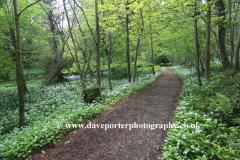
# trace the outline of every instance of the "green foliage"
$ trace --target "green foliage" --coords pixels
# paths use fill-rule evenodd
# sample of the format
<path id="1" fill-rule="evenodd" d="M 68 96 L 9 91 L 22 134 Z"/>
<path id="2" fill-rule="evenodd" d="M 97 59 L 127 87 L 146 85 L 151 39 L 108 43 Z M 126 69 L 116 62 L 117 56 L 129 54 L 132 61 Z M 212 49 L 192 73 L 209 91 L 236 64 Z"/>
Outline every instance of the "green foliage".
<path id="1" fill-rule="evenodd" d="M 111 77 L 113 79 L 120 79 L 124 78 L 128 76 L 127 72 L 127 68 L 123 67 L 118 66 L 120 67 L 116 68 L 112 68 Z"/>
<path id="2" fill-rule="evenodd" d="M 155 64 L 159 65 L 163 65 L 161 64 L 166 65 L 167 65 L 171 62 L 167 55 L 168 54 L 163 54 L 159 56 L 155 59 Z"/>
<path id="3" fill-rule="evenodd" d="M 188 67 L 182 66 L 172 67 L 171 69 L 178 74 L 184 79 L 184 84 L 176 114 L 174 120 L 174 124 L 179 126 L 184 124 L 187 125 L 198 124 L 199 127 L 193 127 L 173 128 L 169 131 L 167 140 L 163 147 L 164 153 L 162 159 L 240 159 L 240 149 L 239 151 L 240 140 L 239 131 L 240 133 L 239 122 L 239 115 L 240 111 L 238 106 L 239 104 L 239 91 L 236 86 L 235 82 L 239 81 L 239 76 L 230 77 L 230 78 L 224 76 L 228 71 L 224 72 L 218 69 L 221 65 L 218 61 L 210 67 L 215 71 L 211 73 L 211 80 L 208 82 L 204 81 L 202 76 L 203 87 L 198 88 L 196 72 L 190 71 Z M 233 83 L 229 83 L 230 80 Z"/>
<path id="4" fill-rule="evenodd" d="M 211 103 L 209 105 L 211 109 L 214 108 L 219 110 L 220 112 L 219 114 L 224 116 L 224 117 L 228 119 L 232 117 L 233 111 L 233 107 L 231 103 L 229 98 L 219 93 L 216 93 L 216 97 L 215 95 L 213 100 L 213 98 L 209 98 L 209 99 Z"/>
<path id="5" fill-rule="evenodd" d="M 44 70 L 45 76 L 48 76 L 51 72 L 51 71 L 56 69 L 54 68 L 58 68 L 58 70 L 60 70 L 60 71 L 64 69 L 64 70 L 68 70 L 72 67 L 73 63 L 73 59 L 69 57 L 66 56 L 58 59 L 53 59 L 57 57 L 56 56 L 49 54 L 48 56 L 42 57 L 41 62 L 43 70 Z M 57 64 L 60 63 L 60 66 L 58 67 Z M 55 76 L 57 76 L 56 74 Z"/>
<path id="6" fill-rule="evenodd" d="M 6 53 L 2 53 L 0 48 L 0 63 L 1 61 L 0 66 L 0 81 L 5 80 L 9 80 L 10 78 L 10 72 L 14 66 L 14 62 L 12 60 L 14 59 L 9 55 L 11 54 Z"/>

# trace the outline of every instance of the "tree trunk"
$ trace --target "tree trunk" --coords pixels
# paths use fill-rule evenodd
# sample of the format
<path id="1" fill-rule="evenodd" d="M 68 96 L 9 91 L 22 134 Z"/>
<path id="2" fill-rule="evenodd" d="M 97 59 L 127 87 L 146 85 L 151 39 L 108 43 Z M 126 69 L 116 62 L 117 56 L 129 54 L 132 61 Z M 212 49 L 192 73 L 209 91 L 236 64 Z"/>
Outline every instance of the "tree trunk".
<path id="1" fill-rule="evenodd" d="M 126 5 L 126 14 L 127 12 L 126 17 L 126 34 L 127 32 L 126 47 L 127 49 L 126 54 L 128 66 L 128 80 L 131 84 L 131 80 L 130 65 L 130 57 L 129 42 L 129 26 L 128 28 L 129 22 L 129 16 L 128 12 L 129 8 L 128 6 L 129 4 L 128 0 L 127 0 Z"/>
<path id="2" fill-rule="evenodd" d="M 90 50 L 90 53 L 88 61 L 88 69 L 87 70 L 89 71 L 90 79 L 91 84 L 92 82 L 92 72 L 90 67 L 90 63 L 91 55 L 92 54 Z"/>
<path id="3" fill-rule="evenodd" d="M 240 29 L 239 31 L 239 35 L 237 44 L 235 50 L 235 58 L 234 71 L 235 73 L 239 72 L 239 54 L 240 40 Z"/>
<path id="4" fill-rule="evenodd" d="M 11 41 L 13 46 L 15 50 L 14 52 L 11 52 L 11 56 L 15 58 L 17 50 L 17 44 L 15 35 L 14 24 L 14 19 L 13 17 L 13 22 L 8 21 L 10 22 L 8 22 L 9 26 L 9 29 L 11 37 Z M 22 79 L 23 83 L 23 87 L 24 91 L 25 92 L 29 91 L 27 90 L 26 81 L 22 75 L 23 81 Z M 6 16 L 8 13 L 9 15 L 11 14 L 9 10 L 5 12 Z M 9 78 L 9 74 L 10 73 L 6 74 L 8 80 Z M 19 17 L 20 19 L 20 16 Z"/>
<path id="5" fill-rule="evenodd" d="M 231 0 L 228 0 L 228 6 L 230 14 L 229 17 L 229 21 L 230 35 L 231 50 L 230 55 L 230 65 L 231 69 L 233 66 L 233 62 L 234 48 L 234 41 L 233 28 L 231 22 L 232 24 L 231 20 L 232 22 L 232 12 L 231 14 L 232 10 L 232 7 Z"/>
<path id="6" fill-rule="evenodd" d="M 140 14 L 142 22 L 141 33 L 138 37 L 136 49 L 135 56 L 134 65 L 134 69 L 133 82 L 135 82 L 136 72 L 137 58 L 140 41 L 140 37 L 143 33 L 144 24 L 142 12 L 141 7 L 140 10 Z"/>
<path id="7" fill-rule="evenodd" d="M 61 72 L 60 67 L 61 63 L 58 62 L 61 61 L 62 57 L 62 53 L 61 55 L 58 51 L 58 42 L 55 35 L 56 35 L 56 31 L 55 30 L 56 28 L 54 23 L 54 19 L 53 10 L 50 10 L 47 15 L 48 16 L 48 20 L 50 24 L 50 30 L 52 34 L 53 37 L 49 42 L 51 46 L 53 57 L 51 67 L 48 69 L 50 70 L 46 76 L 45 81 L 45 85 L 49 85 L 52 80 L 56 75 L 58 77 L 56 78 L 61 78 Z M 52 7 L 50 2 L 49 6 L 50 5 Z"/>
<path id="8" fill-rule="evenodd" d="M 17 51 L 16 68 L 16 77 L 18 90 L 19 98 L 19 125 L 20 127 L 24 126 L 25 122 L 24 104 L 24 92 L 23 77 L 22 60 L 21 40 L 20 25 L 20 20 L 19 22 L 20 15 L 19 17 L 18 11 L 17 0 L 13 0 L 14 6 L 15 20 L 17 36 Z"/>
<path id="9" fill-rule="evenodd" d="M 71 28 L 69 19 L 68 14 L 66 7 L 65 0 L 63 0 L 64 9 L 66 14 L 68 25 L 69 30 L 71 38 L 73 43 L 75 55 L 76 60 L 76 64 L 78 68 L 80 76 L 81 82 L 81 84 L 84 90 L 85 87 L 85 78 L 83 73 L 82 73 L 80 64 L 77 53 L 77 49 L 74 38 L 73 37 L 73 36 Z"/>
<path id="10" fill-rule="evenodd" d="M 140 37 L 138 37 L 136 49 L 135 55 L 134 66 L 134 71 L 133 78 L 133 82 L 135 82 L 136 70 L 137 58 L 138 50 L 140 42 Z M 139 34 L 139 36 L 140 36 L 140 35 Z"/>
<path id="11" fill-rule="evenodd" d="M 91 48 L 88 44 L 87 41 L 87 40 L 88 39 L 84 38 L 84 50 L 83 50 L 79 47 L 80 50 L 82 50 L 83 58 L 84 59 L 82 71 L 84 75 L 88 75 L 87 74 L 88 69 L 91 73 L 90 67 L 91 53 L 92 55 Z M 78 19 L 77 15 L 75 11 L 75 6 L 74 4 L 74 8 L 71 4 L 70 0 L 68 0 L 69 4 L 71 5 L 71 9 L 72 9 L 77 22 L 79 31 L 81 32 L 82 36 L 83 37 L 87 37 L 86 36 L 82 29 L 82 28 Z M 89 48 L 90 52 L 87 60 L 87 48 Z M 87 68 L 85 73 L 85 68 L 87 62 Z M 92 82 L 92 78 L 90 73 L 91 84 Z M 91 32 L 92 33 L 90 26 L 89 25 L 89 29 Z M 94 51 L 94 46 L 92 46 L 92 51 L 93 49 Z M 86 17 L 85 16 L 86 21 L 88 21 Z M 78 4 L 75 2 L 74 0 L 75 4 Z M 94 35 L 92 35 L 93 37 L 94 39 Z M 82 7 L 81 10 L 83 11 Z M 85 76 L 84 76 L 85 78 L 87 77 Z M 75 36 L 76 38 L 76 33 Z M 84 11 L 83 13 L 85 13 Z M 79 46 L 78 44 L 77 46 Z"/>
<path id="12" fill-rule="evenodd" d="M 218 9 L 218 11 L 219 17 L 223 17 L 223 19 L 219 22 L 218 27 L 218 39 L 220 51 L 221 58 L 222 60 L 223 66 L 225 69 L 229 67 L 230 65 L 230 64 L 226 51 L 225 41 L 226 29 L 224 26 L 225 21 L 226 17 L 225 8 L 223 0 L 217 0 L 215 4 Z"/>
<path id="13" fill-rule="evenodd" d="M 199 59 L 200 55 L 199 48 L 198 39 L 197 24 L 197 19 L 195 19 L 195 25 L 194 23 L 195 31 L 195 35 L 196 49 L 196 56 L 197 54 L 196 63 L 196 67 L 198 79 L 199 86 L 201 87 L 200 71 L 199 68 L 199 61 L 200 57 Z M 197 4 L 195 4 L 195 12 L 198 12 L 197 11 Z M 195 13 L 195 16 L 197 16 L 196 13 Z"/>
<path id="14" fill-rule="evenodd" d="M 210 73 L 210 25 L 211 21 L 210 23 L 211 17 L 211 5 L 210 7 L 211 3 L 210 5 L 211 0 L 207 0 L 208 6 L 207 16 L 206 29 L 206 39 L 205 54 L 205 77 L 206 81 L 209 81 Z"/>
<path id="15" fill-rule="evenodd" d="M 204 65 L 201 59 L 200 60 L 201 68 L 202 72 L 205 72 Z"/>
<path id="16" fill-rule="evenodd" d="M 112 49 L 112 43 L 111 34 L 109 30 L 109 37 L 110 45 L 110 49 L 108 53 L 108 76 L 109 88 L 112 92 L 111 76 L 110 78 L 111 74 L 111 69 L 110 64 Z"/>
<path id="17" fill-rule="evenodd" d="M 23 77 L 22 59 L 21 41 L 20 23 L 20 20 L 19 20 L 21 13 L 22 13 L 29 7 L 39 2 L 41 0 L 39 0 L 36 2 L 29 5 L 25 8 L 19 13 L 18 12 L 17 0 L 13 0 L 14 7 L 15 21 L 17 36 L 17 50 L 16 67 L 16 78 L 18 91 L 19 97 L 19 125 L 20 127 L 24 126 L 25 122 L 24 104 L 24 93 L 27 88 L 26 89 L 26 84 Z"/>
<path id="18" fill-rule="evenodd" d="M 100 88 L 101 85 L 101 81 L 100 68 L 100 28 L 99 23 L 98 8 L 98 2 L 99 1 L 95 0 L 95 10 L 96 26 L 96 32 L 97 36 L 96 47 L 96 59 L 97 69 L 96 67 L 97 75 L 97 84 Z"/>
<path id="19" fill-rule="evenodd" d="M 150 36 L 151 44 L 151 48 L 152 58 L 151 56 L 152 60 L 152 64 L 153 64 L 153 39 L 152 41 L 153 38 L 151 28 L 152 30 L 151 23 L 151 19 L 150 21 L 150 26 L 151 38 Z M 152 67 L 153 76 L 154 74 L 155 76 L 154 65 L 152 65 Z"/>

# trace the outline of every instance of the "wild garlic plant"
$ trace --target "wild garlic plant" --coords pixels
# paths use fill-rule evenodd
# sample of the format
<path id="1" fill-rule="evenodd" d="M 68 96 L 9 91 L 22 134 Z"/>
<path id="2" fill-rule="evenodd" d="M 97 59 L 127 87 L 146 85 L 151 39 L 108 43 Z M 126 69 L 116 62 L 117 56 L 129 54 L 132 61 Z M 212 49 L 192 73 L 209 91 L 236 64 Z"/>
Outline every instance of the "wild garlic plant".
<path id="1" fill-rule="evenodd" d="M 162 160 L 177 159 L 199 159 L 203 160 L 212 159 L 239 159 L 240 155 L 239 149 L 237 147 L 240 141 L 239 131 L 239 127 L 227 127 L 227 123 L 222 120 L 223 112 L 228 114 L 232 113 L 228 108 L 219 104 L 229 104 L 230 102 L 226 96 L 218 96 L 218 93 L 214 93 L 216 89 L 218 89 L 221 83 L 225 82 L 225 74 L 216 70 L 221 64 L 218 62 L 211 66 L 215 72 L 211 72 L 211 78 L 209 82 L 205 81 L 203 76 L 201 77 L 202 81 L 202 87 L 198 86 L 197 74 L 193 71 L 194 69 L 189 70 L 189 68 L 185 66 L 177 66 L 171 67 L 171 70 L 178 74 L 184 81 L 183 91 L 181 93 L 173 124 L 180 125 L 184 124 L 189 125 L 198 123 L 199 127 L 197 128 L 173 128 L 169 130 L 167 138 L 163 147 L 163 153 Z M 223 99 L 217 98 L 219 97 L 226 97 Z"/>
<path id="2" fill-rule="evenodd" d="M 90 119 L 95 115 L 101 113 L 103 109 L 118 102 L 119 101 L 144 88 L 153 83 L 162 73 L 160 69 L 155 75 L 144 74 L 139 76 L 138 80 L 133 83 L 129 83 L 127 79 L 117 80 L 112 80 L 113 91 L 108 90 L 108 82 L 107 78 L 103 78 L 103 89 L 101 92 L 102 96 L 97 99 L 93 104 L 84 104 L 81 93 L 82 89 L 80 88 L 79 81 L 73 81 L 47 86 L 43 86 L 41 83 L 28 81 L 28 87 L 29 91 L 26 95 L 25 112 L 26 124 L 23 128 L 18 128 L 18 119 L 19 121 L 18 113 L 17 90 L 16 86 L 7 87 L 3 86 L 0 86 L 0 106 L 1 110 L 0 115 L 0 159 L 12 159 L 19 158 L 24 159 L 33 149 L 40 148 L 47 144 L 56 144 L 55 140 L 63 133 L 68 130 L 64 124 L 75 124 L 82 123 Z"/>

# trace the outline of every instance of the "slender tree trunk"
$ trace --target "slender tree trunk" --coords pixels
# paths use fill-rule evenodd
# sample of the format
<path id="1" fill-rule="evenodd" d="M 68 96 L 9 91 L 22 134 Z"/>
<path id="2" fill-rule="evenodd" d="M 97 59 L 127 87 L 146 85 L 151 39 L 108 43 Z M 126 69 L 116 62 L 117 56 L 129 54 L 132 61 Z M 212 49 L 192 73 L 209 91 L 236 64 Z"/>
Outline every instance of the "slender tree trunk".
<path id="1" fill-rule="evenodd" d="M 9 23 L 9 28 L 11 36 L 13 46 L 15 50 L 16 51 L 17 49 L 16 41 L 14 28 L 13 24 L 9 22 L 8 25 Z M 13 52 L 12 57 L 15 57 L 16 56 L 16 52 L 15 52 Z"/>
<path id="2" fill-rule="evenodd" d="M 73 0 L 74 2 L 77 6 L 78 7 L 80 8 L 83 13 L 85 19 L 88 27 L 90 31 L 92 36 L 95 43 L 97 43 L 94 35 L 89 23 L 86 15 L 84 10 L 83 9 L 80 5 L 77 5 L 79 4 L 75 2 L 77 1 Z M 95 2 L 96 2 L 96 1 L 95 0 Z M 96 6 L 95 5 L 95 7 L 96 7 Z M 98 7 L 97 8 L 98 10 Z"/>
<path id="3" fill-rule="evenodd" d="M 211 0 L 207 0 L 208 6 L 207 16 L 206 29 L 206 39 L 205 54 L 205 77 L 206 81 L 209 81 L 210 73 L 210 25 L 211 21 L 210 23 L 211 17 L 211 5 L 210 7 L 211 3 L 210 5 Z"/>
<path id="4" fill-rule="evenodd" d="M 142 66 L 142 75 L 143 73 L 143 64 Z M 142 55 L 141 57 L 141 64 L 142 62 Z"/>
<path id="5" fill-rule="evenodd" d="M 140 37 L 143 33 L 144 24 L 142 12 L 141 7 L 140 10 L 140 14 L 142 22 L 141 33 L 138 37 L 136 49 L 135 56 L 134 65 L 134 69 L 133 82 L 135 82 L 136 72 L 137 58 L 140 41 Z"/>
<path id="6" fill-rule="evenodd" d="M 61 63 L 58 62 L 60 62 L 62 58 L 62 54 L 58 51 L 58 42 L 55 35 L 56 35 L 56 28 L 54 22 L 54 17 L 53 10 L 50 10 L 47 15 L 48 16 L 48 20 L 50 24 L 50 30 L 52 34 L 53 37 L 49 42 L 51 46 L 53 56 L 51 68 L 48 70 L 51 70 L 47 73 L 44 84 L 49 85 L 53 78 L 57 75 L 57 78 L 63 79 L 63 76 L 61 76 L 61 72 L 60 67 Z M 49 4 L 50 6 L 52 5 L 50 4 Z"/>
<path id="7" fill-rule="evenodd" d="M 220 53 L 223 65 L 223 66 L 225 69 L 229 67 L 230 65 L 230 64 L 226 51 L 225 41 L 226 29 L 224 26 L 225 21 L 226 17 L 225 8 L 223 0 L 217 0 L 215 4 L 218 9 L 218 11 L 219 17 L 223 17 L 223 19 L 219 22 L 218 27 L 218 40 L 220 49 Z"/>
<path id="8" fill-rule="evenodd" d="M 90 81 L 92 84 L 92 72 L 90 66 L 90 60 L 91 56 L 91 52 L 90 50 L 90 54 L 89 57 L 90 55 L 88 63 L 88 69 L 90 77 Z"/>
<path id="9" fill-rule="evenodd" d="M 15 59 L 17 48 L 17 44 L 15 35 L 14 24 L 14 20 L 13 18 L 13 22 L 8 22 L 9 26 L 9 29 L 11 37 L 12 44 L 15 50 L 15 51 L 11 53 L 11 56 L 15 58 L 13 59 Z M 22 79 L 23 83 L 24 92 L 27 92 L 28 90 L 26 85 L 26 81 L 22 75 L 23 81 Z M 11 15 L 10 14 L 9 10 L 5 12 L 6 16 L 7 14 Z M 9 80 L 9 73 L 7 75 Z M 20 19 L 20 16 L 19 17 Z"/>
<path id="10" fill-rule="evenodd" d="M 137 58 L 138 50 L 140 42 L 140 37 L 138 37 L 136 49 L 135 55 L 134 66 L 134 71 L 133 78 L 133 82 L 135 82 L 136 70 Z M 140 35 L 139 34 L 139 36 L 140 36 Z"/>
<path id="11" fill-rule="evenodd" d="M 200 57 L 199 59 L 200 55 L 199 48 L 198 38 L 197 25 L 197 19 L 195 19 L 195 25 L 194 23 L 195 31 L 195 35 L 196 49 L 196 56 L 197 54 L 196 63 L 196 67 L 198 79 L 199 86 L 201 87 L 201 81 L 200 74 L 199 65 L 199 61 Z M 195 12 L 197 12 L 197 4 L 195 4 Z M 196 14 L 195 16 L 197 16 Z"/>
<path id="12" fill-rule="evenodd" d="M 88 44 L 86 38 L 84 38 L 84 49 L 83 49 L 77 45 L 80 50 L 82 50 L 83 58 L 84 63 L 83 61 L 82 73 L 84 78 L 84 80 L 83 78 L 84 84 L 85 84 L 87 72 L 90 68 L 89 64 L 91 59 L 91 49 Z M 86 37 L 85 34 L 82 29 L 79 21 L 75 11 L 75 5 L 77 5 L 77 3 L 74 3 L 74 6 L 72 6 L 70 1 L 68 0 L 69 4 L 70 4 L 74 14 L 76 20 L 78 25 L 78 28 L 82 35 L 82 37 Z M 87 47 L 89 48 L 90 52 L 90 54 L 88 56 L 88 60 L 87 57 Z M 87 68 L 85 72 L 85 69 L 87 63 Z M 77 39 L 76 36 L 76 34 L 73 35 L 75 35 L 75 39 Z M 90 78 L 91 80 L 91 76 L 90 74 Z M 90 30 L 92 29 L 90 28 L 89 28 Z M 91 81 L 92 83 L 92 80 Z"/>
<path id="13" fill-rule="evenodd" d="M 205 72 L 204 65 L 201 59 L 200 60 L 201 68 L 202 72 Z"/>
<path id="14" fill-rule="evenodd" d="M 19 125 L 20 127 L 24 126 L 25 122 L 24 104 L 24 93 L 27 88 L 23 77 L 22 59 L 21 41 L 20 23 L 20 18 L 19 20 L 21 13 L 22 13 L 29 7 L 39 2 L 40 0 L 30 5 L 29 5 L 25 8 L 19 13 L 18 12 L 17 0 L 13 0 L 14 7 L 15 21 L 17 36 L 17 50 L 16 67 L 16 75 L 17 85 L 19 97 Z"/>
<path id="15" fill-rule="evenodd" d="M 25 122 L 24 104 L 24 94 L 23 75 L 22 62 L 22 58 L 21 41 L 20 24 L 19 16 L 18 11 L 17 0 L 13 0 L 14 5 L 15 19 L 16 28 L 17 36 L 17 51 L 16 68 L 16 73 L 17 83 L 19 98 L 19 123 L 20 127 L 24 126 Z"/>
<path id="16" fill-rule="evenodd" d="M 64 40 L 63 36 L 61 36 L 62 38 L 62 44 L 61 51 L 60 51 L 57 53 L 55 55 L 53 59 L 53 61 L 52 66 L 50 71 L 46 77 L 44 83 L 46 84 L 44 85 L 49 85 L 52 80 L 54 77 L 55 76 L 57 75 L 58 80 L 59 79 L 63 79 L 63 77 L 61 73 L 61 68 L 60 68 L 62 61 L 62 57 L 64 53 L 65 46 L 67 42 L 69 37 L 66 38 L 64 42 Z"/>
<path id="17" fill-rule="evenodd" d="M 152 57 L 151 55 L 152 64 L 154 63 L 153 60 L 153 37 L 152 32 L 151 28 L 152 30 L 151 21 L 150 19 L 150 26 L 151 38 L 150 36 L 151 44 L 151 51 Z M 153 76 L 154 74 L 155 76 L 154 65 L 152 65 L 152 67 Z"/>
<path id="18" fill-rule="evenodd" d="M 178 65 L 182 65 L 180 63 L 180 57 L 178 53 L 177 58 L 178 60 L 177 61 Z"/>
<path id="19" fill-rule="evenodd" d="M 237 72 L 239 72 L 239 54 L 240 40 L 240 29 L 239 31 L 239 35 L 237 44 L 235 50 L 235 59 L 234 70 L 235 74 Z"/>
<path id="20" fill-rule="evenodd" d="M 127 51 L 126 54 L 128 66 L 128 80 L 131 84 L 131 80 L 130 65 L 130 56 L 129 41 L 130 41 L 129 38 L 129 26 L 128 28 L 129 22 L 129 14 L 127 13 L 126 16 L 126 31 L 127 35 L 126 44 Z M 128 13 L 129 7 L 128 8 L 129 3 L 128 0 L 127 0 L 126 5 L 126 13 L 127 11 Z"/>
<path id="21" fill-rule="evenodd" d="M 98 8 L 98 2 L 99 1 L 95 0 L 95 10 L 96 26 L 96 32 L 97 36 L 96 47 L 96 59 L 97 69 L 96 67 L 97 75 L 97 85 L 100 86 L 101 86 L 101 82 L 100 67 L 100 28 L 99 23 Z"/>
<path id="22" fill-rule="evenodd" d="M 85 77 L 81 70 L 81 68 L 77 53 L 77 49 L 74 38 L 73 37 L 72 31 L 71 28 L 69 19 L 68 14 L 66 7 L 65 0 L 63 0 L 64 9 L 66 14 L 68 25 L 69 30 L 70 34 L 74 47 L 75 56 L 76 60 L 76 64 L 78 68 L 80 76 L 81 82 L 81 86 L 82 84 L 83 89 L 85 89 Z"/>
<path id="23" fill-rule="evenodd" d="M 230 35 L 231 50 L 230 55 L 230 65 L 231 69 L 233 66 L 233 62 L 234 48 L 234 38 L 231 21 L 232 21 L 232 12 L 231 14 L 232 10 L 232 7 L 231 0 L 228 0 L 228 6 L 230 14 L 229 17 L 229 21 Z"/>
<path id="24" fill-rule="evenodd" d="M 110 65 L 111 61 L 110 63 L 111 59 L 112 47 L 112 43 L 111 34 L 109 30 L 109 37 L 110 45 L 110 49 L 108 53 L 108 76 L 109 88 L 112 92 L 111 76 L 110 78 L 111 74 L 111 69 Z"/>

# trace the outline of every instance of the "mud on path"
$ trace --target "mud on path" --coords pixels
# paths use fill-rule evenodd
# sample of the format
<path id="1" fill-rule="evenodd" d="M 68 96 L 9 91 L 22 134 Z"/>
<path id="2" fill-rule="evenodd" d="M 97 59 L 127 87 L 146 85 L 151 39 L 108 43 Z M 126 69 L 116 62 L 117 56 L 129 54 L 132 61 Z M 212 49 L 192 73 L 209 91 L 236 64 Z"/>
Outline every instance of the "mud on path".
<path id="1" fill-rule="evenodd" d="M 31 155 L 31 159 L 35 160 L 39 159 L 60 160 L 135 160 L 157 160 L 161 155 L 161 151 L 156 149 L 161 147 L 164 142 L 168 130 L 160 129 L 150 130 L 152 129 L 135 129 L 129 130 L 129 128 L 120 129 L 110 128 L 106 130 L 101 128 L 95 129 L 79 129 L 74 132 L 70 132 L 67 136 L 63 137 L 59 143 L 53 147 L 47 147 L 43 149 L 46 153 L 45 154 L 39 153 Z M 129 98 L 119 103 L 93 120 L 92 124 L 133 124 L 134 122 L 137 124 L 167 124 L 172 121 L 175 111 L 175 107 L 177 106 L 178 98 L 182 89 L 183 82 L 181 78 L 174 74 L 166 67 L 162 67 L 163 72 L 163 76 L 158 79 L 155 83 L 140 92 L 133 95 Z M 64 143 L 70 140 L 70 143 L 66 144 Z"/>

